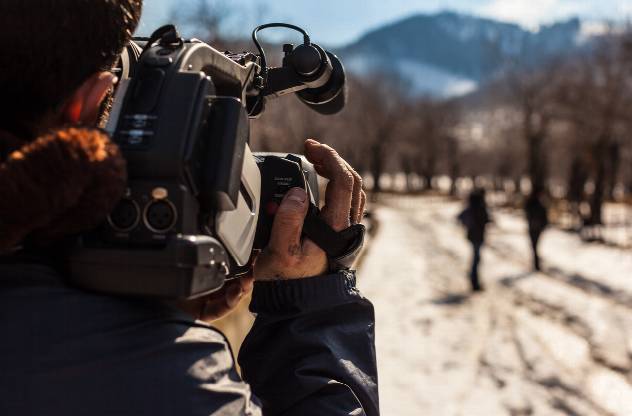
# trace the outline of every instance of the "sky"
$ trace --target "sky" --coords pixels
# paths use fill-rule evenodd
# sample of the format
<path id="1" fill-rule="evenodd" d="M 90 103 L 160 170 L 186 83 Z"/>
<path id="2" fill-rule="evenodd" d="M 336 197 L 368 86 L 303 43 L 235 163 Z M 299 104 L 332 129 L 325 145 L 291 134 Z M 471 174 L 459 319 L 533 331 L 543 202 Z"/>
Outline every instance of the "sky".
<path id="1" fill-rule="evenodd" d="M 488 17 L 504 21 L 517 23 L 527 28 L 535 30 L 541 25 L 577 16 L 590 21 L 611 20 L 623 20 L 632 17 L 632 0 L 267 0 L 208 0 L 224 2 L 234 9 L 233 17 L 227 30 L 240 35 L 248 35 L 253 27 L 262 23 L 274 21 L 282 21 L 295 24 L 306 28 L 313 39 L 330 46 L 340 46 L 350 43 L 372 29 L 416 13 L 429 13 L 448 10 Z M 182 9 L 185 4 L 195 4 L 194 0 L 144 0 L 143 20 L 138 33 L 145 36 L 160 25 L 168 22 L 176 9 Z"/>

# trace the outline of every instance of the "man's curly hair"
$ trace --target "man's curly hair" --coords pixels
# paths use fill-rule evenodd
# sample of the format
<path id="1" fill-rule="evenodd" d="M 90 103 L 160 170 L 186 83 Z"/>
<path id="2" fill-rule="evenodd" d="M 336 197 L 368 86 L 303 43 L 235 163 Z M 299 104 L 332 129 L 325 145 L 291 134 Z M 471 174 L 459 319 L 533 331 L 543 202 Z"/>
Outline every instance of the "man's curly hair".
<path id="1" fill-rule="evenodd" d="M 32 133 L 47 114 L 59 109 L 74 91 L 90 76 L 98 71 L 110 69 L 135 30 L 140 19 L 142 0 L 1 0 L 0 5 L 0 38 L 4 47 L 0 57 L 0 128 L 11 132 L 21 137 Z"/>
<path id="2" fill-rule="evenodd" d="M 64 128 L 40 137 L 11 153 L 0 165 L 0 253 L 8 251 L 28 238 L 36 245 L 46 245 L 60 238 L 96 227 L 112 209 L 122 196 L 126 181 L 126 166 L 117 146 L 112 143 L 106 134 L 96 129 L 78 128 Z M 13 140 L 5 133 L 0 132 L 0 139 Z"/>
<path id="3" fill-rule="evenodd" d="M 55 118 L 73 92 L 95 73 L 112 68 L 122 50 L 131 37 L 140 18 L 142 0 L 1 0 L 0 5 L 0 36 L 4 46 L 0 61 L 0 254 L 11 250 L 20 244 L 46 245 L 58 239 L 96 226 L 116 204 L 124 190 L 126 178 L 125 163 L 118 149 L 103 132 L 92 128 L 61 128 Z"/>

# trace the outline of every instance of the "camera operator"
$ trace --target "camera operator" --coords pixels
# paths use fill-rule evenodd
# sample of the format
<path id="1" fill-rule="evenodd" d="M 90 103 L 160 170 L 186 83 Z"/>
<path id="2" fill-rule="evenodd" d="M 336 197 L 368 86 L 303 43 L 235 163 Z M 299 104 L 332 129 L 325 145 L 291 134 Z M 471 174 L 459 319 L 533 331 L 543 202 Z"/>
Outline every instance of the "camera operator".
<path id="1" fill-rule="evenodd" d="M 296 188 L 289 191 L 277 210 L 269 245 L 256 260 L 252 277 L 229 283 L 219 292 L 199 300 L 168 304 L 157 300 L 108 296 L 81 291 L 67 284 L 64 254 L 76 235 L 99 224 L 122 196 L 125 185 L 125 164 L 118 149 L 97 126 L 101 121 L 116 77 L 109 71 L 139 22 L 141 0 L 65 0 L 7 0 L 0 3 L 1 34 L 5 47 L 0 57 L 0 333 L 0 415 L 14 415 L 378 415 L 373 307 L 356 289 L 353 272 L 332 269 L 323 250 L 300 235 L 308 206 L 306 191 Z M 304 152 L 319 174 L 329 179 L 322 217 L 336 231 L 342 230 L 362 219 L 365 197 L 358 174 L 330 147 L 308 139 Z M 224 336 L 206 323 L 227 313 L 252 289 L 251 310 L 258 316 L 238 355 L 244 379 L 237 373 L 230 348 Z"/>

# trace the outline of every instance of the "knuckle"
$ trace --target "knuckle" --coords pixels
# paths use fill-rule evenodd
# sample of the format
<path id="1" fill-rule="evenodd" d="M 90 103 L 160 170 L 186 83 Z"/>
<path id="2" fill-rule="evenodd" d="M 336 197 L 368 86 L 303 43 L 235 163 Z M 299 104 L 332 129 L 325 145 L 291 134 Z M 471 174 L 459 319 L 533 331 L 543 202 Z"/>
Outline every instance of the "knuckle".
<path id="1" fill-rule="evenodd" d="M 352 191 L 354 186 L 355 180 L 354 176 L 349 170 L 345 170 L 340 172 L 338 180 L 344 189 L 348 191 Z"/>
<path id="2" fill-rule="evenodd" d="M 351 171 L 353 172 L 354 179 L 354 183 L 358 188 L 362 189 L 363 185 L 363 180 L 361 176 L 355 171 Z"/>
<path id="3" fill-rule="evenodd" d="M 327 158 L 333 161 L 335 161 L 339 163 L 342 161 L 342 158 L 341 158 L 336 150 L 330 147 L 329 146 L 326 150 Z"/>
<path id="4" fill-rule="evenodd" d="M 330 146 L 326 144 L 322 144 L 323 147 L 329 155 L 336 157 L 338 157 L 338 154 L 336 150 Z"/>

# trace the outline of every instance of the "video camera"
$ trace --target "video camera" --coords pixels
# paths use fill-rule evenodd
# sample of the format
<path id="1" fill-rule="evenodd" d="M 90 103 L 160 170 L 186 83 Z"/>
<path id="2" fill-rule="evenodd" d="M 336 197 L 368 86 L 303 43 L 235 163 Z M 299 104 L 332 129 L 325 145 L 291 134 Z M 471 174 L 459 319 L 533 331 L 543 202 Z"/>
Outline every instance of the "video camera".
<path id="1" fill-rule="evenodd" d="M 310 205 L 303 232 L 326 252 L 331 261 L 345 264 L 363 244 L 364 227 L 358 224 L 337 234 L 318 215 L 318 194 L 317 173 L 305 159 L 297 155 L 253 154 L 249 147 L 249 118 L 256 118 L 264 111 L 266 99 L 294 92 L 306 105 L 323 114 L 337 114 L 345 105 L 345 73 L 339 58 L 310 41 L 308 34 L 296 26 L 274 23 L 255 28 L 253 40 L 260 54 L 220 52 L 199 40 L 183 40 L 172 24 L 159 28 L 149 39 L 136 39 L 126 49 L 120 59 L 118 84 L 107 128 L 114 142 L 118 144 L 128 164 L 128 186 L 125 196 L 103 224 L 95 230 L 82 236 L 70 259 L 72 282 L 84 288 L 108 293 L 190 299 L 220 289 L 226 280 L 247 272 L 253 254 L 267 245 L 276 207 L 289 189 L 297 186 L 308 190 Z M 283 66 L 274 69 L 267 66 L 265 53 L 257 38 L 258 31 L 271 27 L 284 27 L 302 32 L 304 43 L 298 46 L 284 45 Z"/>

